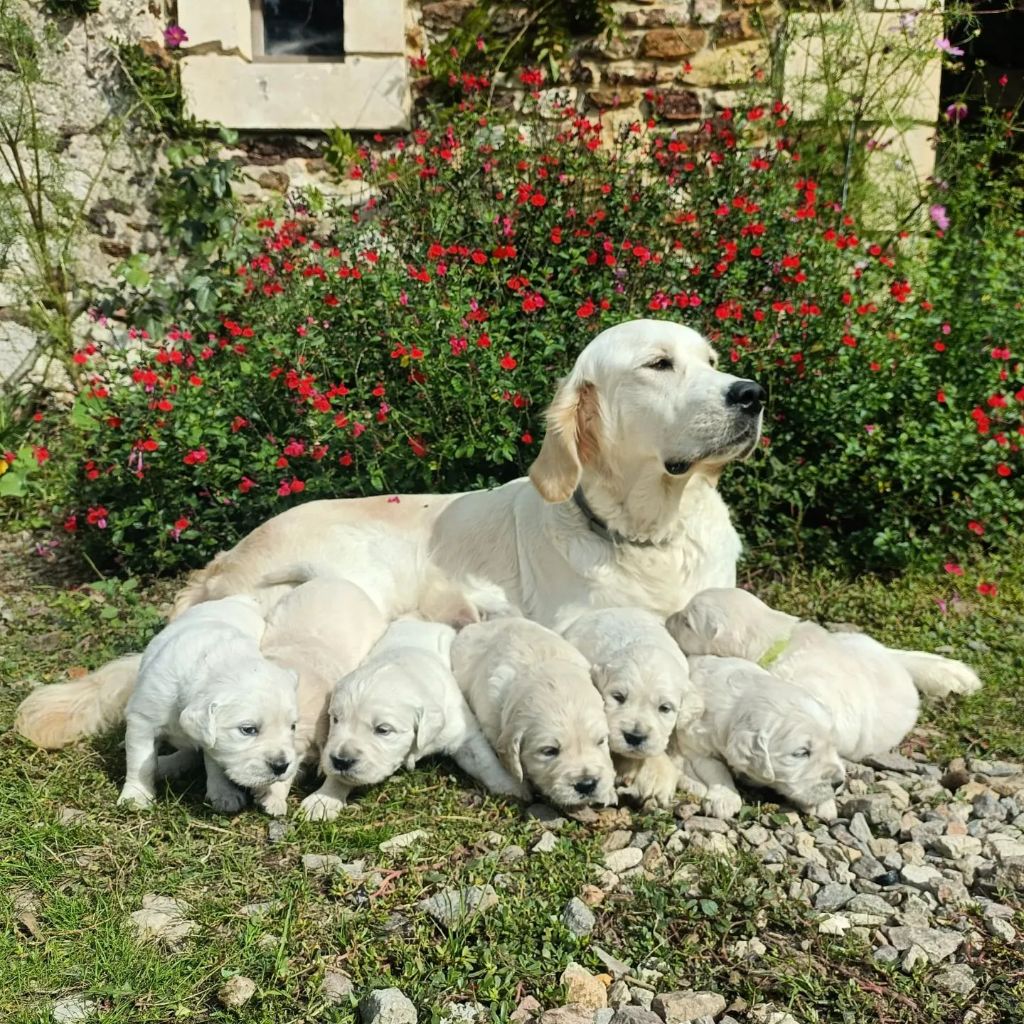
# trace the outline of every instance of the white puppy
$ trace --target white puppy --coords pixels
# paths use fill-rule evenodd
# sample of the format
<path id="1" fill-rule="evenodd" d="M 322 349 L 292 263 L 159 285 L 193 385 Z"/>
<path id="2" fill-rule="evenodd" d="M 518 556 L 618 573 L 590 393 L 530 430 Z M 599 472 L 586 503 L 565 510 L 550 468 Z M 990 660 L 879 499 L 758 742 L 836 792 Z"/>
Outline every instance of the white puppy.
<path id="1" fill-rule="evenodd" d="M 338 815 L 352 789 L 381 782 L 402 767 L 413 768 L 418 760 L 436 754 L 450 754 L 464 771 L 481 781 L 490 791 L 525 798 L 529 791 L 504 770 L 489 745 L 451 673 L 451 648 L 455 632 L 449 625 L 402 618 L 389 627 L 363 664 L 338 681 L 330 700 L 328 734 L 320 761 L 326 780 L 321 788 L 302 802 L 303 813 L 312 820 L 331 820 Z"/>
<path id="2" fill-rule="evenodd" d="M 154 637 L 142 656 L 138 681 L 126 708 L 126 779 L 118 802 L 146 807 L 153 802 L 158 771 L 157 744 L 164 739 L 183 753 L 164 763 L 174 769 L 195 750 L 202 750 L 206 770 L 208 799 L 220 811 L 233 812 L 244 806 L 248 789 L 262 802 L 275 784 L 290 778 L 297 771 L 294 736 L 298 715 L 296 674 L 264 659 L 258 647 L 266 626 L 257 602 L 249 597 L 232 597 L 193 607 Z"/>
<path id="3" fill-rule="evenodd" d="M 668 620 L 668 627 L 686 654 L 709 654 L 740 657 L 757 663 L 777 677 L 810 692 L 830 711 L 840 752 L 848 760 L 858 761 L 871 754 L 888 751 L 900 743 L 916 722 L 919 704 L 917 687 L 902 658 L 866 635 L 854 633 L 833 633 L 816 624 L 769 608 L 751 593 L 737 589 L 714 589 L 704 591 Z M 966 693 L 978 688 L 981 683 L 966 665 L 952 661 L 960 667 Z M 916 679 L 919 685 L 929 677 L 922 675 Z"/>
<path id="4" fill-rule="evenodd" d="M 609 750 L 609 731 L 600 695 L 591 683 L 589 662 L 570 643 L 548 629 L 524 619 L 502 618 L 468 626 L 457 635 L 452 650 L 452 666 L 456 677 L 488 740 L 495 747 L 503 764 L 516 779 L 528 781 L 557 805 L 615 804 L 615 773 Z"/>
<path id="5" fill-rule="evenodd" d="M 644 773 L 645 791 L 636 795 L 660 803 L 669 803 L 675 790 L 673 768 L 665 753 L 675 728 L 685 728 L 703 712 L 703 701 L 690 681 L 686 659 L 658 616 L 639 608 L 604 608 L 584 613 L 562 634 L 590 661 L 592 678 L 603 700 L 610 731 L 610 746 L 620 781 L 632 786 L 642 759 L 661 759 L 663 785 L 652 785 L 659 774 L 651 764 Z"/>
<path id="6" fill-rule="evenodd" d="M 704 698 L 705 712 L 699 721 L 687 729 L 678 731 L 671 747 L 680 786 L 702 800 L 706 814 L 725 819 L 738 814 L 743 802 L 732 778 L 734 774 L 760 786 L 776 790 L 800 808 L 831 820 L 836 814 L 834 790 L 845 778 L 828 709 L 811 694 L 780 680 L 751 662 L 736 658 L 690 657 L 691 679 Z"/>

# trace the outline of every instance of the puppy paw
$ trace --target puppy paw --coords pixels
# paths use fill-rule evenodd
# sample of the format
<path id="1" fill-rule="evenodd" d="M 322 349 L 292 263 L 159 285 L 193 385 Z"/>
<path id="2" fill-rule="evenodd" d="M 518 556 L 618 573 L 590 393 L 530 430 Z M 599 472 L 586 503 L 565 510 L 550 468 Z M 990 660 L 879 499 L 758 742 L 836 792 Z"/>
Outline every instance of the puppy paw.
<path id="1" fill-rule="evenodd" d="M 240 788 L 229 788 L 225 788 L 207 792 L 207 799 L 214 809 L 224 814 L 233 814 L 243 809 L 247 802 L 247 794 Z"/>
<path id="2" fill-rule="evenodd" d="M 270 816 L 279 817 L 287 814 L 288 806 L 288 802 L 286 796 L 276 795 L 267 795 L 258 801 L 262 809 Z"/>
<path id="3" fill-rule="evenodd" d="M 944 665 L 946 679 L 949 693 L 968 695 L 977 692 L 982 686 L 979 676 L 965 663 L 955 660 L 947 660 Z"/>
<path id="4" fill-rule="evenodd" d="M 669 758 L 663 756 L 649 759 L 642 764 L 636 774 L 631 790 L 644 805 L 651 804 L 660 807 L 670 807 L 674 802 L 679 776 L 679 772 Z"/>
<path id="5" fill-rule="evenodd" d="M 346 805 L 346 801 L 316 793 L 312 793 L 301 801 L 298 815 L 310 821 L 330 821 L 336 819 Z"/>
<path id="6" fill-rule="evenodd" d="M 702 802 L 703 809 L 708 816 L 720 819 L 731 819 L 739 813 L 743 805 L 742 799 L 738 793 L 721 786 L 711 786 Z"/>
<path id="7" fill-rule="evenodd" d="M 136 788 L 125 786 L 122 790 L 117 801 L 118 806 L 139 810 L 145 810 L 151 808 L 154 802 L 154 797 L 150 794 Z"/>

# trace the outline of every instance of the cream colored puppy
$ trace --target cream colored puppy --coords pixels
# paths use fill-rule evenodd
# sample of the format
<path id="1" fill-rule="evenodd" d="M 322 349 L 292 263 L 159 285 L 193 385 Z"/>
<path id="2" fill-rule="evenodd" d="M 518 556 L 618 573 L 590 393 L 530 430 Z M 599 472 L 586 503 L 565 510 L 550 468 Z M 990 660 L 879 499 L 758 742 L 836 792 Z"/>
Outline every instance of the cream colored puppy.
<path id="1" fill-rule="evenodd" d="M 668 628 L 686 654 L 734 656 L 756 662 L 776 676 L 812 694 L 827 708 L 833 719 L 838 746 L 843 757 L 858 762 L 868 755 L 888 751 L 900 743 L 916 722 L 919 704 L 918 687 L 930 693 L 926 672 L 913 677 L 905 666 L 905 660 L 866 635 L 853 633 L 833 633 L 816 624 L 769 608 L 751 593 L 737 589 L 706 589 L 667 621 Z M 964 664 L 941 658 L 947 674 L 950 665 L 959 666 L 960 692 L 973 692 L 981 685 L 976 675 Z M 934 656 L 904 652 L 924 659 Z"/>
<path id="2" fill-rule="evenodd" d="M 501 618 L 467 626 L 457 635 L 452 648 L 452 669 L 483 731 L 509 773 L 519 781 L 527 781 L 554 803 L 564 807 L 615 803 L 615 772 L 609 749 L 609 730 L 600 695 L 591 682 L 589 662 L 568 641 L 538 624 L 520 618 Z"/>
<path id="3" fill-rule="evenodd" d="M 303 800 L 302 811 L 311 820 L 330 820 L 338 816 L 352 789 L 381 782 L 404 766 L 411 769 L 418 760 L 436 754 L 449 754 L 464 771 L 481 781 L 489 791 L 525 798 L 530 791 L 505 771 L 489 745 L 451 672 L 451 649 L 455 631 L 447 625 L 402 618 L 391 625 L 363 663 L 337 682 L 330 700 L 328 734 L 320 762 L 326 778 L 320 789 Z"/>
<path id="4" fill-rule="evenodd" d="M 700 720 L 686 730 L 679 730 L 673 743 L 673 758 L 680 773 L 679 785 L 702 800 L 706 814 L 728 819 L 738 814 L 743 802 L 734 782 L 734 774 L 780 793 L 801 809 L 828 819 L 836 817 L 834 790 L 846 777 L 836 744 L 830 712 L 817 698 L 741 658 L 690 657 L 691 679 L 705 701 L 705 710 Z"/>
<path id="5" fill-rule="evenodd" d="M 635 795 L 664 805 L 671 802 L 675 789 L 674 769 L 665 752 L 676 728 L 685 728 L 703 713 L 703 700 L 690 682 L 687 661 L 657 614 L 638 608 L 604 608 L 584 613 L 562 634 L 590 661 L 592 679 L 603 699 L 610 732 L 610 746 L 620 782 L 632 786 L 644 759 L 660 759 L 660 765 L 649 764 L 644 774 L 645 788 Z"/>
<path id="6" fill-rule="evenodd" d="M 166 764 L 175 765 L 201 750 L 205 764 L 208 798 L 216 809 L 230 813 L 243 807 L 250 789 L 261 804 L 272 799 L 272 787 L 292 777 L 296 771 L 295 730 L 298 717 L 296 673 L 265 660 L 258 647 L 266 627 L 257 602 L 249 597 L 231 597 L 194 607 L 155 636 L 142 656 L 138 680 L 126 709 L 126 778 L 118 803 L 147 807 L 153 804 L 158 769 L 157 746 L 164 739 L 182 754 Z"/>

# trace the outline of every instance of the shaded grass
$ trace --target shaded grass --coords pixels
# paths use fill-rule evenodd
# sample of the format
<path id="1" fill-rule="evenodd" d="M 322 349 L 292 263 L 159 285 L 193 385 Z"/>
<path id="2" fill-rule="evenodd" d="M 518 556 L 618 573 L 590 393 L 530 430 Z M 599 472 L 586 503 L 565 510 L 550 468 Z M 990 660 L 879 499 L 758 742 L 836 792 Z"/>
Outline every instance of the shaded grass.
<path id="1" fill-rule="evenodd" d="M 423 1019 L 439 1020 L 449 1003 L 477 999 L 501 1022 L 529 992 L 547 1006 L 560 1002 L 559 974 L 571 959 L 600 972 L 594 945 L 662 975 L 657 988 L 708 987 L 752 1004 L 770 999 L 806 1021 L 960 1022 L 966 1003 L 935 988 L 932 968 L 909 975 L 878 965 L 853 941 L 819 936 L 808 907 L 789 898 L 789 868 L 776 874 L 745 856 L 720 862 L 691 849 L 674 856 L 663 878 L 633 881 L 631 894 L 613 893 L 596 911 L 599 923 L 591 939 L 576 939 L 560 921 L 563 905 L 597 877 L 607 830 L 623 823 L 618 815 L 596 824 L 567 823 L 553 852 L 503 863 L 484 836 L 489 832 L 528 849 L 540 831 L 518 808 L 483 796 L 445 762 L 425 765 L 365 794 L 334 824 L 289 823 L 281 839 L 270 840 L 267 818 L 250 811 L 228 820 L 204 806 L 198 777 L 166 788 L 151 814 L 137 815 L 114 806 L 124 760 L 116 735 L 52 755 L 31 748 L 7 730 L 0 740 L 0 1019 L 18 1024 L 47 1020 L 53 998 L 79 991 L 101 1002 L 107 1022 L 143 1024 L 176 1020 L 277 1022 L 357 1020 L 353 1006 L 328 1006 L 320 991 L 325 969 L 338 966 L 352 975 L 357 992 L 396 984 L 415 1001 Z M 981 696 L 928 708 L 918 743 L 940 758 L 968 751 L 1006 758 L 1024 754 L 1020 572 L 999 564 L 999 596 L 955 604 L 947 581 L 920 574 L 889 585 L 876 580 L 841 581 L 819 572 L 759 583 L 758 590 L 778 607 L 828 620 L 856 622 L 888 642 L 928 649 L 946 645 L 978 666 L 988 683 Z M 95 666 L 116 653 L 139 648 L 160 624 L 155 607 L 174 587 L 69 590 L 33 580 L 16 581 L 5 595 L 10 621 L 0 635 L 0 725 L 7 726 L 27 682 L 58 680 L 71 665 Z M 981 1007 L 981 1021 L 1013 1020 L 1024 997 L 1021 953 L 992 940 L 969 954 L 980 985 L 968 1002 Z M 186 901 L 199 930 L 172 953 L 135 940 L 128 921 L 148 892 Z M 501 902 L 483 917 L 446 933 L 416 907 L 419 900 L 447 885 L 493 884 Z M 333 853 L 347 860 L 365 857 L 381 877 L 368 884 L 310 874 L 301 866 L 303 853 Z M 258 994 L 238 1015 L 219 1005 L 216 990 L 234 973 L 254 979 Z M 386 856 L 376 850 L 382 839 L 420 827 L 430 835 L 408 850 Z M 675 829 L 670 817 L 635 813 L 630 828 L 651 831 L 663 844 Z M 753 935 L 769 946 L 764 958 L 739 962 L 732 943 Z M 13 910 L 18 892 L 32 894 L 38 926 L 34 932 Z M 768 823 L 776 808 L 763 804 L 745 814 Z M 249 904 L 268 904 L 261 915 L 242 911 Z M 83 813 L 66 824 L 68 807 Z"/>

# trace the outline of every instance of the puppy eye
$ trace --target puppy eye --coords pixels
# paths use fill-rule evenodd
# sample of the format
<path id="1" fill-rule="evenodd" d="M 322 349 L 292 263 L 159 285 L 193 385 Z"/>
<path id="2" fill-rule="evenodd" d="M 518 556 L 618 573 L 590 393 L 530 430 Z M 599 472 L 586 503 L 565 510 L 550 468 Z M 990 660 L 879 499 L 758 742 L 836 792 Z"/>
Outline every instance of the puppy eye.
<path id="1" fill-rule="evenodd" d="M 330 718 L 331 724 L 335 725 L 338 724 L 339 720 L 338 716 L 334 715 L 331 715 Z"/>
<path id="2" fill-rule="evenodd" d="M 663 714 L 667 714 L 672 713 L 675 709 L 672 705 L 668 704 L 663 704 L 659 706 L 659 712 Z"/>
<path id="3" fill-rule="evenodd" d="M 291 731 L 294 732 L 296 731 L 297 725 L 296 723 L 292 723 L 290 727 Z"/>
<path id="4" fill-rule="evenodd" d="M 608 743 L 608 737 L 604 736 L 598 741 L 597 746 L 606 746 Z"/>
<path id="5" fill-rule="evenodd" d="M 625 703 L 626 699 L 625 695 L 620 692 L 613 692 L 611 695 L 613 699 L 617 703 L 621 705 Z"/>
<path id="6" fill-rule="evenodd" d="M 388 725 L 382 724 L 375 727 L 375 732 L 377 735 L 384 736 L 390 735 L 394 730 Z"/>
<path id="7" fill-rule="evenodd" d="M 809 758 L 811 755 L 811 750 L 809 747 L 805 747 L 798 750 L 794 752 L 792 756 L 796 758 Z"/>
<path id="8" fill-rule="evenodd" d="M 545 747 L 540 750 L 540 754 L 545 757 L 550 758 L 557 757 L 560 751 L 558 747 Z"/>
<path id="9" fill-rule="evenodd" d="M 674 363 L 669 357 L 661 357 L 646 365 L 646 368 L 658 371 L 670 371 L 674 369 Z"/>
<path id="10" fill-rule="evenodd" d="M 256 725 L 243 725 L 238 727 L 239 732 L 243 735 L 249 737 L 254 737 L 259 735 L 260 727 Z"/>

